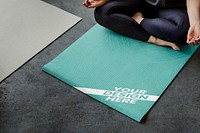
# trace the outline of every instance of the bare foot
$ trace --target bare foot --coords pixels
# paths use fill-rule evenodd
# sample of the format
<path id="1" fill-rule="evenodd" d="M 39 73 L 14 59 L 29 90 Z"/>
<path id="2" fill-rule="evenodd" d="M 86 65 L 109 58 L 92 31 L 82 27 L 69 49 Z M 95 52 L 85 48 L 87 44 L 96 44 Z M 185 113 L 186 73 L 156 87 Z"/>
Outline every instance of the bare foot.
<path id="1" fill-rule="evenodd" d="M 170 42 L 157 38 L 153 36 L 150 36 L 149 40 L 147 41 L 150 43 L 151 43 L 161 46 L 166 46 L 170 47 L 175 50 L 180 50 L 180 48 L 174 43 Z"/>
<path id="2" fill-rule="evenodd" d="M 141 23 L 141 22 L 144 18 L 141 12 L 137 12 L 137 14 L 136 12 L 132 18 L 139 24 Z"/>
<path id="3" fill-rule="evenodd" d="M 160 39 L 153 36 L 150 36 L 149 40 L 147 41 L 150 43 L 151 43 L 161 46 L 166 46 L 170 47 L 175 50 L 180 50 L 180 48 L 174 43 Z M 144 18 L 141 12 L 137 12 L 137 14 L 136 12 L 132 18 L 139 24 L 141 23 L 141 22 Z"/>

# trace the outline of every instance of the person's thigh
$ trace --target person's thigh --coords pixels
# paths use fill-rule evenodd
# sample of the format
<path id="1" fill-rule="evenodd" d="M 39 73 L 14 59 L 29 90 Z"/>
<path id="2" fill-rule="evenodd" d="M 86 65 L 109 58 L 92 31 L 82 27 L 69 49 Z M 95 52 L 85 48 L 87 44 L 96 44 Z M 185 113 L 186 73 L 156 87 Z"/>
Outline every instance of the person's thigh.
<path id="1" fill-rule="evenodd" d="M 187 12 L 185 8 L 173 8 L 171 9 L 164 9 L 158 10 L 158 13 L 157 14 L 159 18 L 163 18 L 175 23 L 177 25 L 179 25 L 184 26 L 182 25 L 188 26 L 189 19 L 188 18 Z"/>
<path id="2" fill-rule="evenodd" d="M 169 21 L 174 24 L 175 25 L 173 25 L 169 28 L 166 27 L 168 26 L 163 26 L 163 30 L 164 30 L 169 34 L 171 34 L 175 36 L 176 37 L 175 39 L 176 41 L 180 41 L 184 40 L 185 42 L 186 38 L 187 32 L 189 28 L 189 20 L 187 12 L 185 8 L 173 8 L 171 9 L 166 9 L 158 11 L 158 17 L 161 18 L 165 19 Z"/>
<path id="3" fill-rule="evenodd" d="M 147 5 L 145 1 L 146 0 L 111 0 L 104 5 L 100 7 L 98 7 L 94 10 L 98 10 L 98 11 L 106 14 L 110 14 L 117 13 L 124 14 L 130 16 L 134 15 L 135 12 L 144 10 L 144 8 L 145 10 Z"/>
<path id="4" fill-rule="evenodd" d="M 176 8 L 178 9 L 163 9 L 157 10 L 156 14 L 155 14 L 156 16 L 152 18 L 146 18 L 142 21 L 141 25 L 148 33 L 164 40 L 170 41 L 173 42 L 181 43 L 186 41 L 186 36 L 189 26 L 189 24 L 186 10 L 181 8 Z"/>

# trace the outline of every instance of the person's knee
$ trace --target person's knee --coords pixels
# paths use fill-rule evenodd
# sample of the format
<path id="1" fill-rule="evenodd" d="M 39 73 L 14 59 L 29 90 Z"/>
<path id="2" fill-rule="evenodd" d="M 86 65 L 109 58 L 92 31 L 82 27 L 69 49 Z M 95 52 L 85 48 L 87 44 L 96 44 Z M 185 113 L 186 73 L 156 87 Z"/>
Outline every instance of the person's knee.
<path id="1" fill-rule="evenodd" d="M 180 37 L 184 35 L 188 30 L 189 26 L 189 20 L 187 14 L 188 13 L 183 12 L 179 12 L 181 13 L 178 13 L 176 18 L 175 19 L 176 26 L 174 30 L 178 37 Z"/>
<path id="2" fill-rule="evenodd" d="M 104 25 L 106 22 L 105 21 L 107 17 L 108 17 L 106 12 L 104 10 L 104 6 L 102 6 L 97 8 L 96 8 L 94 12 L 94 17 L 97 23 L 102 24 L 100 25 Z"/>
<path id="3" fill-rule="evenodd" d="M 126 0 L 122 0 L 124 1 L 118 0 L 112 0 L 114 1 L 110 1 L 105 4 L 101 6 L 96 8 L 94 12 L 94 15 L 96 22 L 102 25 L 104 25 L 106 23 L 112 23 L 113 19 L 112 15 L 115 14 L 123 14 L 129 16 L 130 13 L 131 15 L 133 8 L 134 10 L 134 3 L 130 2 L 132 1 Z"/>
<path id="4" fill-rule="evenodd" d="M 180 19 L 178 25 L 177 23 L 175 30 L 174 28 L 175 37 L 176 35 L 176 40 L 182 39 L 183 37 L 184 35 L 185 37 L 185 33 L 186 35 L 189 28 L 189 22 L 187 17 L 183 16 L 178 19 Z"/>

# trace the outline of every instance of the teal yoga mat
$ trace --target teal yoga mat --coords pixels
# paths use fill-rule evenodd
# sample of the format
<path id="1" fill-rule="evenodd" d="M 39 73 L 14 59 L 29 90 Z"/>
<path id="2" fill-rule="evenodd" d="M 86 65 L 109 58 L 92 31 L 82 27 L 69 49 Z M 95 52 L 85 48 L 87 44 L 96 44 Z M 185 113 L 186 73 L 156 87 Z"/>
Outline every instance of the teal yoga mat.
<path id="1" fill-rule="evenodd" d="M 147 43 L 128 38 L 113 32 L 98 25 L 96 25 L 73 44 L 52 61 L 44 66 L 43 70 L 86 94 L 99 101 L 124 114 L 137 121 L 140 122 L 143 117 L 150 109 L 158 99 L 188 60 L 197 48 L 198 47 L 182 46 L 180 51 L 175 51 L 170 48 L 157 46 Z"/>

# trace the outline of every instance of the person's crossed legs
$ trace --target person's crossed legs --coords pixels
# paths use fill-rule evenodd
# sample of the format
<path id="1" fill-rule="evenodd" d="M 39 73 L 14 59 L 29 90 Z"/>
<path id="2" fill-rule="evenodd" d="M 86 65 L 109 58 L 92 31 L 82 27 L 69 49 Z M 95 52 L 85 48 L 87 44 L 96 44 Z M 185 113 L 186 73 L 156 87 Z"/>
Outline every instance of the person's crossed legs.
<path id="1" fill-rule="evenodd" d="M 153 18 L 144 18 L 141 13 L 137 13 L 133 16 L 139 16 L 136 18 L 140 18 L 140 22 L 139 22 L 142 27 L 146 31 L 150 34 L 159 38 L 163 39 L 167 41 L 178 43 L 186 43 L 187 36 L 187 32 L 189 28 L 189 22 L 187 14 L 186 9 L 182 8 L 173 8 L 169 9 L 161 9 L 157 10 L 157 13 L 155 17 Z"/>
<path id="2" fill-rule="evenodd" d="M 149 42 L 152 43 L 163 46 L 169 46 L 176 50 L 179 50 L 179 47 L 174 43 L 172 43 L 173 39 L 170 40 L 168 36 L 163 36 L 161 37 L 156 35 L 160 35 L 158 30 L 154 28 L 150 29 L 152 30 L 147 30 L 144 25 L 148 25 L 147 21 L 141 20 L 144 21 L 140 26 L 140 23 L 135 16 L 136 15 L 137 17 L 138 13 L 136 12 L 150 12 L 152 7 L 149 5 L 143 0 L 111 0 L 105 4 L 95 9 L 95 18 L 98 23 L 103 26 L 116 32 L 129 37 L 143 41 Z M 164 25 L 167 24 L 169 20 L 166 19 L 167 22 L 163 21 L 164 22 L 160 22 L 160 26 L 162 26 L 158 28 L 166 27 L 171 25 Z M 176 26 L 172 24 L 172 28 L 178 26 L 179 26 L 177 22 Z M 141 13 L 140 13 L 139 17 L 143 17 Z M 149 24 L 151 26 L 153 22 Z M 155 25 L 159 22 L 156 22 L 155 24 Z M 173 33 L 171 34 L 175 34 L 177 33 Z M 161 11 L 160 14 L 162 14 Z M 156 34 L 153 33 L 155 32 Z"/>

